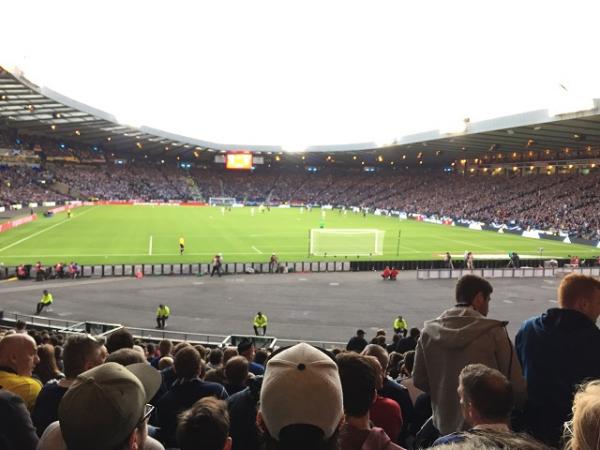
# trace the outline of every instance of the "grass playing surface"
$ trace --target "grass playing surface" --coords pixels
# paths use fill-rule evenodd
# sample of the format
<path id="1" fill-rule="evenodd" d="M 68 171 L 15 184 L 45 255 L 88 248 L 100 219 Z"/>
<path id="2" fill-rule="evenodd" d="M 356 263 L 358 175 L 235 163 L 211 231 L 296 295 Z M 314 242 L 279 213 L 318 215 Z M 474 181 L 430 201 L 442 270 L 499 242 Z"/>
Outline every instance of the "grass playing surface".
<path id="1" fill-rule="evenodd" d="M 138 263 L 209 262 L 214 254 L 223 253 L 224 262 L 266 262 L 274 251 L 281 261 L 322 260 L 335 258 L 316 257 L 308 258 L 308 230 L 319 227 L 321 220 L 321 210 L 303 211 L 298 208 L 284 209 L 274 208 L 269 212 L 260 213 L 257 207 L 253 216 L 249 207 L 234 209 L 223 214 L 220 207 L 134 206 L 94 206 L 75 209 L 70 220 L 64 212 L 51 218 L 41 218 L 31 223 L 0 234 L 0 261 L 7 265 L 40 261 L 46 264 L 75 261 L 81 264 Z M 564 257 L 575 253 L 583 259 L 598 254 L 600 250 L 592 247 L 519 237 L 514 235 L 467 229 L 380 216 L 363 216 L 349 212 L 345 216 L 335 211 L 326 211 L 325 228 L 363 228 L 386 230 L 382 256 L 360 256 L 361 260 L 370 259 L 403 260 L 440 259 L 447 250 L 457 259 L 467 250 L 474 252 L 475 258 L 505 257 L 509 252 L 516 251 L 523 258 L 539 256 L 539 248 L 543 246 L 543 257 Z M 179 255 L 178 239 L 185 238 L 185 254 Z M 398 248 L 398 231 L 402 231 Z"/>

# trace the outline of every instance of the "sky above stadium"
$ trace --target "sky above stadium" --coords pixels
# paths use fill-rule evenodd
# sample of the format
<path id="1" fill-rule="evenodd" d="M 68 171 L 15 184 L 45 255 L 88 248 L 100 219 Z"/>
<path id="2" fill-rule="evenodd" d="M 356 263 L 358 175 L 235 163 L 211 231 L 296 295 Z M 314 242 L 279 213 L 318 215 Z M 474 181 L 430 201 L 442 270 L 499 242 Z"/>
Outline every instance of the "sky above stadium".
<path id="1" fill-rule="evenodd" d="M 600 1 L 425 1 L 284 0 L 228 1 L 45 1 L 9 2 L 2 6 L 4 39 L 0 47 L 0 64 L 10 68 L 19 67 L 32 82 L 115 115 L 120 122 L 132 125 L 146 125 L 182 135 L 225 144 L 281 145 L 292 151 L 309 146 L 368 142 L 387 143 L 406 135 L 435 129 L 452 130 L 466 116 L 471 122 L 538 109 L 551 108 L 560 102 L 600 98 L 600 59 L 597 54 L 597 19 L 600 15 Z"/>

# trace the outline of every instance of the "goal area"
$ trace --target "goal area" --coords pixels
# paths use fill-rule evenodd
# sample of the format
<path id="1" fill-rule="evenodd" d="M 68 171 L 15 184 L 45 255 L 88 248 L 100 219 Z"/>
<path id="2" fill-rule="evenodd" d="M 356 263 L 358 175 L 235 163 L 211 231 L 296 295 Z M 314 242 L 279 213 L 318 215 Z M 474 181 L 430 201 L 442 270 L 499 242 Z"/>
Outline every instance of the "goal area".
<path id="1" fill-rule="evenodd" d="M 382 255 L 385 231 L 377 229 L 320 229 L 311 229 L 309 235 L 309 256 L 361 256 Z"/>
<path id="2" fill-rule="evenodd" d="M 209 205 L 212 206 L 230 206 L 236 203 L 236 199 L 231 197 L 210 197 L 209 200 Z"/>

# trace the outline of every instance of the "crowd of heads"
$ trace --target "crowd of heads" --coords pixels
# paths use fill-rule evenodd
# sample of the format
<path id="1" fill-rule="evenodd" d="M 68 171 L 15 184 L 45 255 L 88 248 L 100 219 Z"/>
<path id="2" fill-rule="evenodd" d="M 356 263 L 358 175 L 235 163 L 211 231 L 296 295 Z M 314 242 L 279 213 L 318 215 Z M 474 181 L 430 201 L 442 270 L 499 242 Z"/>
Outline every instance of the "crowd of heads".
<path id="1" fill-rule="evenodd" d="M 469 274 L 457 281 L 454 306 L 426 323 L 422 329 L 413 326 L 405 335 L 396 320 L 407 320 L 404 316 L 393 317 L 395 331 L 377 330 L 369 342 L 365 330 L 359 329 L 344 348 L 325 350 L 303 343 L 274 350 L 257 348 L 253 339 L 242 339 L 236 347 L 213 348 L 165 339 L 156 343 L 141 342 L 123 327 L 103 339 L 84 334 L 64 334 L 29 330 L 23 321 L 0 337 L 0 412 L 10 404 L 12 414 L 26 425 L 0 427 L 0 440 L 18 434 L 20 444 L 8 448 L 55 448 L 103 450 L 178 448 L 182 450 L 280 450 L 377 448 L 530 449 L 562 448 L 577 450 L 597 450 L 600 439 L 600 368 L 597 320 L 600 315 L 600 281 L 583 275 L 569 275 L 563 279 L 558 290 L 558 307 L 523 323 L 514 347 L 505 330 L 506 322 L 495 320 L 489 308 L 493 287 L 487 280 Z M 562 343 L 574 356 L 554 348 L 540 350 L 557 332 Z M 547 357 L 556 370 L 542 374 L 547 385 L 540 394 L 538 375 Z M 539 395 L 556 408 L 536 409 Z M 592 347 L 573 350 L 575 344 Z M 539 428 L 539 416 L 547 426 Z"/>

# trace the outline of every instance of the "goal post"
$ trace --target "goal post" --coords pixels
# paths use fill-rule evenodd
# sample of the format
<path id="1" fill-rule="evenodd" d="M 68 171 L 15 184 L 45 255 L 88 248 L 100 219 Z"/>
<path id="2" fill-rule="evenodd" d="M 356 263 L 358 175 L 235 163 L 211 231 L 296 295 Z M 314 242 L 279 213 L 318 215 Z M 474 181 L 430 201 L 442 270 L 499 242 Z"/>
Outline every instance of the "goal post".
<path id="1" fill-rule="evenodd" d="M 363 256 L 382 255 L 385 234 L 385 230 L 373 229 L 334 229 L 319 228 L 317 229 L 311 229 L 309 233 L 309 256 Z"/>
<path id="2" fill-rule="evenodd" d="M 210 197 L 209 200 L 209 205 L 212 206 L 230 206 L 236 203 L 236 199 L 232 197 Z"/>

